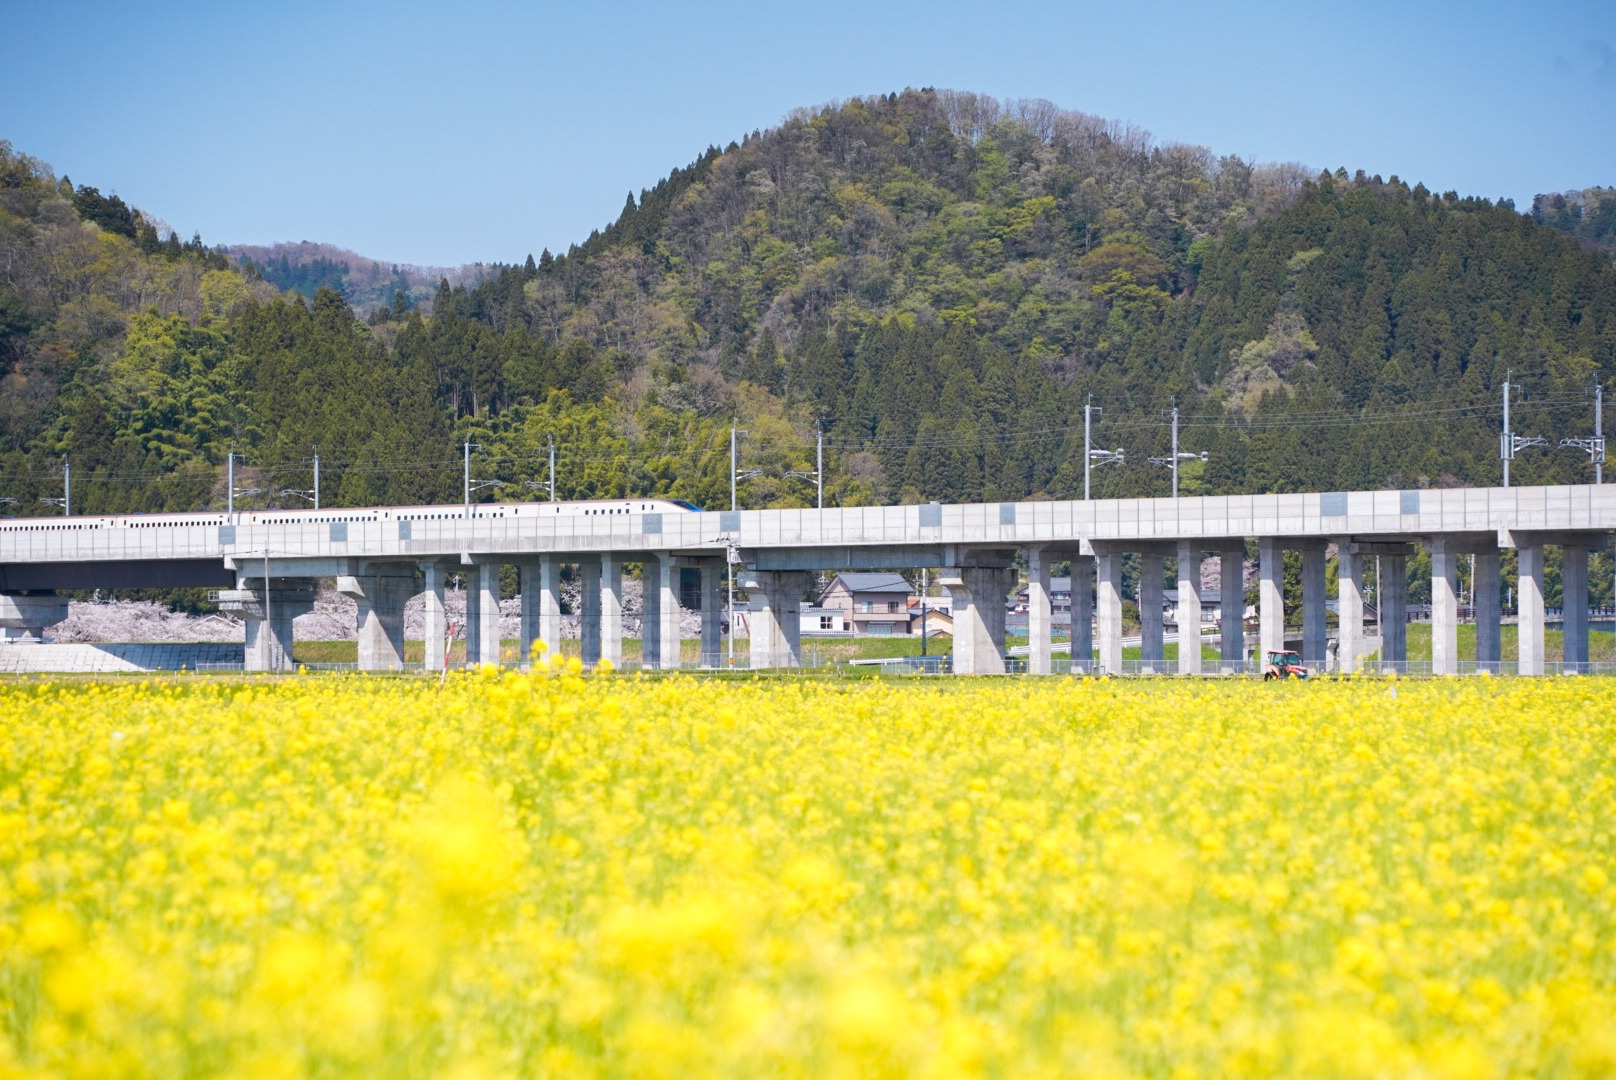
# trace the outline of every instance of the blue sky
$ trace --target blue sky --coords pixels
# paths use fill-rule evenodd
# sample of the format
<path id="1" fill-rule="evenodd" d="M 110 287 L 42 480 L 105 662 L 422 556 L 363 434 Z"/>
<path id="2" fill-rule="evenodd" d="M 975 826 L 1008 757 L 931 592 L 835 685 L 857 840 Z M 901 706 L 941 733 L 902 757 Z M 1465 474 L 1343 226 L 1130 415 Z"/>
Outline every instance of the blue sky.
<path id="1" fill-rule="evenodd" d="M 918 85 L 1030 98 L 1138 124 L 1165 141 L 1188 141 L 1249 158 L 1365 170 L 1528 205 L 1534 192 L 1616 183 L 1616 3 L 1128 3 L 500 4 L 485 3 L 69 4 L 11 1 L 0 40 L 0 136 L 80 183 L 100 186 L 210 244 L 326 240 L 383 260 L 439 265 L 521 259 L 546 247 L 560 251 L 617 215 L 628 191 L 647 187 L 706 148 L 776 124 L 793 107 Z"/>

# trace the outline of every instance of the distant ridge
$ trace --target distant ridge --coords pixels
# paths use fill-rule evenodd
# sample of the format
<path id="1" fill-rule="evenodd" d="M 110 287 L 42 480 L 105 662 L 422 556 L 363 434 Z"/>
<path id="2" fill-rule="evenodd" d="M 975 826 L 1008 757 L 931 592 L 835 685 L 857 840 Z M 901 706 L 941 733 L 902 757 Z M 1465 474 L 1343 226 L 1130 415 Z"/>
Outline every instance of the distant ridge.
<path id="1" fill-rule="evenodd" d="M 395 293 L 402 291 L 410 307 L 429 303 L 439 283 L 446 280 L 453 286 L 472 287 L 501 267 L 480 263 L 451 267 L 424 266 L 374 259 L 335 245 L 305 241 L 264 245 L 244 244 L 221 247 L 237 265 L 247 266 L 275 287 L 300 293 L 311 300 L 320 287 L 328 287 L 340 293 L 355 310 L 366 313 L 393 304 Z"/>

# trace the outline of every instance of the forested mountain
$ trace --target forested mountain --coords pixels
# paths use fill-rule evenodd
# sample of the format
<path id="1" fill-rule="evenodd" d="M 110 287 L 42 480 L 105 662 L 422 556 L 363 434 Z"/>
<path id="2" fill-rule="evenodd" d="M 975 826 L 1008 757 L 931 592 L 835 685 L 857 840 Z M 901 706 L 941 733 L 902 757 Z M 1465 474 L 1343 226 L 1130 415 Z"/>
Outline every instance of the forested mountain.
<path id="1" fill-rule="evenodd" d="M 1583 246 L 1597 249 L 1616 259 L 1616 187 L 1595 187 L 1587 189 L 1535 196 L 1531 216 L 1540 223 L 1567 233 L 1577 239 Z"/>
<path id="2" fill-rule="evenodd" d="M 334 245 L 304 241 L 269 245 L 237 245 L 219 249 L 247 272 L 247 277 L 257 276 L 282 290 L 299 293 L 311 301 L 321 287 L 334 290 L 362 315 L 387 306 L 404 310 L 430 298 L 440 280 L 471 287 L 499 268 L 476 264 L 455 268 L 427 267 L 382 263 Z"/>
<path id="3" fill-rule="evenodd" d="M 247 274 L 217 251 L 142 234 L 139 212 L 58 182 L 44 165 L 5 149 L 0 164 L 0 472 L 17 512 L 41 513 L 69 456 L 79 510 L 222 506 L 224 459 L 232 446 L 243 455 L 244 505 L 299 505 L 318 449 L 326 500 L 352 503 L 458 498 L 461 442 L 475 442 L 480 497 L 534 497 L 554 441 L 563 498 L 656 492 L 727 506 L 730 427 L 743 427 L 741 500 L 750 507 L 811 504 L 815 427 L 826 432 L 826 503 L 1080 496 L 1084 403 L 1096 404 L 1095 445 L 1126 448 L 1127 463 L 1094 471 L 1096 495 L 1165 494 L 1169 409 L 1180 407 L 1184 449 L 1208 454 L 1183 470 L 1187 494 L 1496 482 L 1499 391 L 1513 372 L 1517 432 L 1551 437 L 1588 432 L 1591 387 L 1616 373 L 1616 265 L 1514 207 L 1358 173 L 1251 164 L 1048 105 L 912 90 L 808 110 L 676 170 L 583 243 L 469 283 L 439 282 L 429 302 L 405 294 L 361 318 L 350 307 L 353 265 L 322 251 L 302 260 L 266 258 Z M 1553 447 L 1523 451 L 1513 470 L 1518 483 L 1588 479 L 1587 457 Z"/>

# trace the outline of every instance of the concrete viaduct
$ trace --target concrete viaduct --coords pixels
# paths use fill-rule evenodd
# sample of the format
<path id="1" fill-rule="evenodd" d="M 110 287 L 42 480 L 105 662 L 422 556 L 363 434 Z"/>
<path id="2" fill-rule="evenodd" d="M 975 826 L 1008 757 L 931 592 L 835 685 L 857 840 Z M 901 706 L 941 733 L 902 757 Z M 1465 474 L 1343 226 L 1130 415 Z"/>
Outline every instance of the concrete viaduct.
<path id="1" fill-rule="evenodd" d="M 1177 563 L 1180 627 L 1200 626 L 1199 570 L 1206 555 L 1221 558 L 1225 580 L 1242 580 L 1246 543 L 1256 541 L 1260 566 L 1260 649 L 1283 648 L 1282 557 L 1287 549 L 1303 553 L 1303 661 L 1318 664 L 1325 654 L 1326 546 L 1337 545 L 1341 669 L 1354 671 L 1364 624 L 1363 559 L 1380 555 L 1386 580 L 1381 597 L 1384 660 L 1406 661 L 1404 561 L 1417 543 L 1430 549 L 1432 569 L 1433 673 L 1456 674 L 1459 557 L 1474 556 L 1478 669 L 1501 670 L 1498 590 L 1501 549 L 1516 548 L 1519 568 L 1519 674 L 1544 674 L 1544 551 L 1562 549 L 1567 670 L 1587 662 L 1587 555 L 1616 532 L 1616 487 L 1581 485 L 855 508 L 602 515 L 543 513 L 544 505 L 357 509 L 291 514 L 277 522 L 269 512 L 46 519 L 0 524 L 0 627 L 7 636 L 34 636 L 66 615 L 65 589 L 191 586 L 219 587 L 222 605 L 245 619 L 247 670 L 290 669 L 292 619 L 310 608 L 317 578 L 331 578 L 359 604 L 359 668 L 372 671 L 402 668 L 404 602 L 420 592 L 427 596 L 426 668 L 445 665 L 444 587 L 450 573 L 467 577 L 467 658 L 498 663 L 498 569 L 508 563 L 521 569 L 522 644 L 560 638 L 560 568 L 575 564 L 582 583 L 583 660 L 622 660 L 621 584 L 625 563 L 641 564 L 645 588 L 643 655 L 646 668 L 679 667 L 679 600 L 698 580 L 701 610 L 718 613 L 729 560 L 751 598 L 750 667 L 791 667 L 800 661 L 797 606 L 816 570 L 939 567 L 954 604 L 954 671 L 961 674 L 1003 673 L 1005 606 L 1019 552 L 1031 572 L 1028 671 L 1051 672 L 1049 575 L 1055 561 L 1072 562 L 1074 658 L 1088 657 L 1097 643 L 1096 671 L 1122 672 L 1122 557 L 1143 555 L 1139 596 L 1146 611 L 1160 607 L 1166 562 Z M 1165 672 L 1161 622 L 1145 619 L 1140 670 Z M 702 619 L 701 664 L 721 665 L 720 619 Z M 1224 635 L 1219 671 L 1244 670 L 1242 635 Z M 1201 650 L 1181 648 L 1174 671 L 1201 674 Z"/>

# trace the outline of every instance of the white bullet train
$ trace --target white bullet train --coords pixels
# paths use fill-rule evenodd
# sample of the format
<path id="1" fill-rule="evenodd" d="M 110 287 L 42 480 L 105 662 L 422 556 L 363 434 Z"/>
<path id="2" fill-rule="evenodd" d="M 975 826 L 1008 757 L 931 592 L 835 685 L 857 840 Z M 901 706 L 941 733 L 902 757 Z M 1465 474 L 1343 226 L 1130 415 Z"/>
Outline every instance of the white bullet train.
<path id="1" fill-rule="evenodd" d="M 466 518 L 466 506 L 455 505 L 352 508 L 236 510 L 233 514 L 218 512 L 144 514 L 0 519 L 0 534 L 120 529 L 154 529 L 235 524 L 240 525 L 309 524 L 327 522 L 366 522 L 416 520 L 453 520 Z M 658 498 L 633 498 L 606 500 L 471 504 L 471 518 L 540 518 L 550 516 L 590 516 L 701 512 L 701 508 L 685 500 Z"/>

